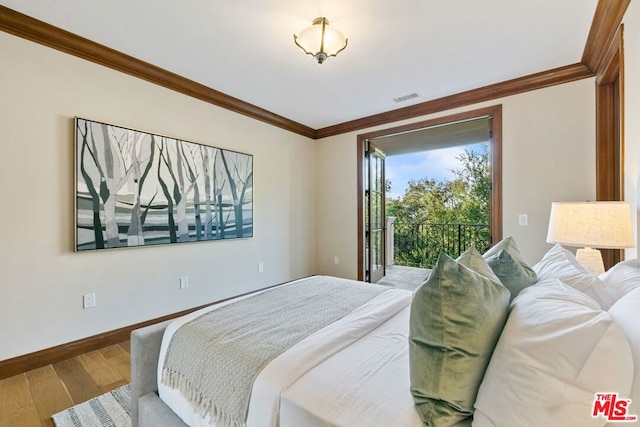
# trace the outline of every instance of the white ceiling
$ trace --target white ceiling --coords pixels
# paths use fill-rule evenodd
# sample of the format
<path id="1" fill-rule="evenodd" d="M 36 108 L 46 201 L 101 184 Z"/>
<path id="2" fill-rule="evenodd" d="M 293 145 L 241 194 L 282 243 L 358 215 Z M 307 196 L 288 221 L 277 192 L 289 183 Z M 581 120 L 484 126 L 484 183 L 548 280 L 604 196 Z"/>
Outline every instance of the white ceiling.
<path id="1" fill-rule="evenodd" d="M 325 0 L 181 0 L 0 0 L 0 4 L 140 59 L 310 127 L 317 129 L 538 72 L 580 62 L 598 0 Z M 293 37 L 319 16 L 325 16 L 349 38 L 347 50 L 319 65 L 293 44 Z M 418 92 L 420 97 L 397 105 L 392 98 Z"/>

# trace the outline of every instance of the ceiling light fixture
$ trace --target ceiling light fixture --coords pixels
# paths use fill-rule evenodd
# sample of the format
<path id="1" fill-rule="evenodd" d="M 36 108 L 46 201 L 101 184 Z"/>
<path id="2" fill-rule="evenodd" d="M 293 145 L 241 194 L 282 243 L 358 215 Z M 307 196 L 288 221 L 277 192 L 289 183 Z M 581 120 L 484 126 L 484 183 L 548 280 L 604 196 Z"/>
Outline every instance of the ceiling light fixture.
<path id="1" fill-rule="evenodd" d="M 313 56 L 320 65 L 329 57 L 335 56 L 347 47 L 348 39 L 338 30 L 329 27 L 329 20 L 324 17 L 320 17 L 313 20 L 312 26 L 308 27 L 301 31 L 299 36 L 294 35 L 294 41 L 297 46 L 307 54 Z"/>

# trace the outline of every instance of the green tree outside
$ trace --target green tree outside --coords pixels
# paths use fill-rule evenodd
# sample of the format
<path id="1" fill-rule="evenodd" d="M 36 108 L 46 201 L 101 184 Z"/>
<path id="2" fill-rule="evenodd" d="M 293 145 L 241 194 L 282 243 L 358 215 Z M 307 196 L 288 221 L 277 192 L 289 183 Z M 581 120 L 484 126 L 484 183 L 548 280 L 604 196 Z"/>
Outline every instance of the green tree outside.
<path id="1" fill-rule="evenodd" d="M 486 250 L 490 246 L 489 225 L 489 205 L 491 186 L 488 146 L 484 143 L 479 151 L 467 149 L 455 158 L 460 161 L 460 168 L 451 170 L 454 179 L 440 180 L 425 178 L 410 181 L 408 188 L 402 197 L 385 199 L 387 216 L 396 217 L 394 231 L 394 261 L 396 265 L 432 268 L 440 252 L 444 252 L 456 257 L 473 244 L 480 251 Z"/>

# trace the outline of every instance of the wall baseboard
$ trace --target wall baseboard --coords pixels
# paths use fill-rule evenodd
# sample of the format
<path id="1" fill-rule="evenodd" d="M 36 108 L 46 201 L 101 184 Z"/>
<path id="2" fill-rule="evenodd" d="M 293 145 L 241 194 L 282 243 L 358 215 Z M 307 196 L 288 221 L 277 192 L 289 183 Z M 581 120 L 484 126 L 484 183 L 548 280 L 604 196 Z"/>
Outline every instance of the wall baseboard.
<path id="1" fill-rule="evenodd" d="M 129 340 L 131 331 L 144 327 L 183 316 L 206 307 L 232 299 L 282 285 L 277 284 L 242 294 L 171 314 L 114 330 L 27 354 L 0 361 L 0 380 L 83 354 L 102 348 Z"/>
<path id="2" fill-rule="evenodd" d="M 210 305 L 209 304 L 161 317 L 92 336 L 60 345 L 2 361 L 0 361 L 0 379 L 6 378 L 86 353 L 105 347 L 123 342 L 129 340 L 130 335 L 133 330 L 179 317 Z"/>

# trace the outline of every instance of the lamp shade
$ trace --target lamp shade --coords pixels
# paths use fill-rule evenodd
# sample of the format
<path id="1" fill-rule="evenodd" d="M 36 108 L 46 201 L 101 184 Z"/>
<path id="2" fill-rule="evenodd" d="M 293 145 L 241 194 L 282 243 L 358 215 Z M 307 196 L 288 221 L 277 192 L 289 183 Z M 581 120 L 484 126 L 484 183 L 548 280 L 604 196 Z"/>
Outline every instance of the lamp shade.
<path id="1" fill-rule="evenodd" d="M 595 248 L 616 249 L 634 247 L 634 240 L 630 205 L 625 202 L 556 202 L 552 203 L 547 239 L 547 243 L 557 243 L 568 246 Z"/>
<path id="2" fill-rule="evenodd" d="M 313 56 L 321 65 L 329 56 L 335 56 L 340 52 L 346 48 L 348 41 L 342 33 L 338 30 L 329 26 L 329 21 L 324 17 L 319 17 L 314 20 L 311 26 L 301 31 L 299 35 L 294 35 L 294 40 L 297 46 L 307 54 Z"/>

